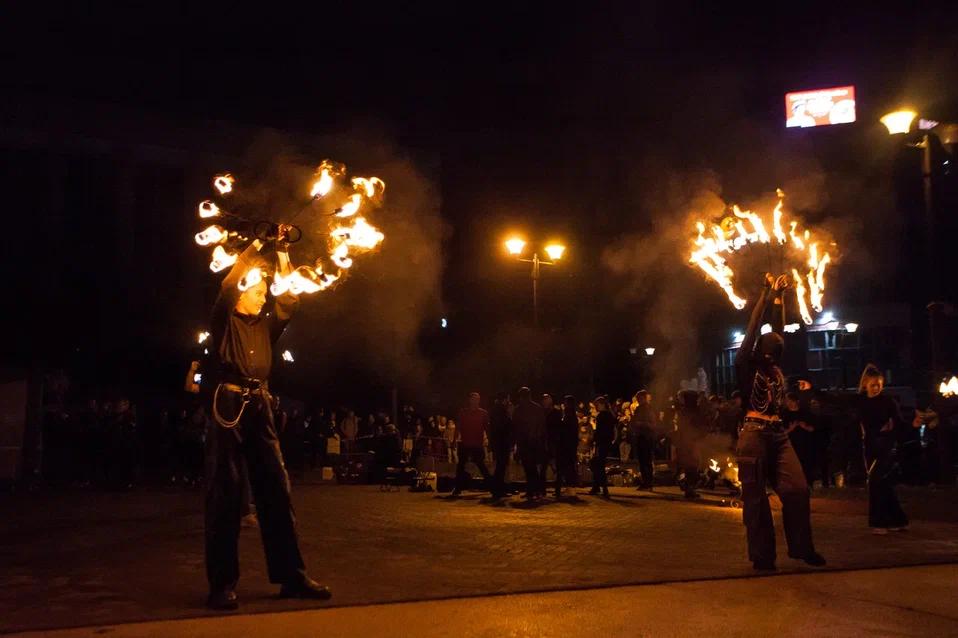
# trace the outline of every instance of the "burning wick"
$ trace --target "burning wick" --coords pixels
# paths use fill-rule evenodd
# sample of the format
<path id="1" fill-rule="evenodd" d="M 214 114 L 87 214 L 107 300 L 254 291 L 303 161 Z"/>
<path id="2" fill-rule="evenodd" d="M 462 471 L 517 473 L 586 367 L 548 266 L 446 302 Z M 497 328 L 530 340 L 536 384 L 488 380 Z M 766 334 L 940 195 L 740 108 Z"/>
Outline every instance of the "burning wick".
<path id="1" fill-rule="evenodd" d="M 210 334 L 209 332 L 204 331 L 199 333 L 197 338 L 198 344 L 202 344 L 209 338 Z"/>
<path id="2" fill-rule="evenodd" d="M 380 194 L 384 192 L 385 186 L 384 182 L 377 177 L 366 178 L 358 177 L 352 179 L 352 183 L 355 189 L 364 191 L 367 198 L 373 198 L 377 193 L 377 189 Z"/>
<path id="3" fill-rule="evenodd" d="M 942 396 L 949 397 L 958 395 L 958 377 L 953 376 L 947 381 L 942 381 L 939 387 L 939 392 Z"/>
<path id="4" fill-rule="evenodd" d="M 215 273 L 219 272 L 233 265 L 236 261 L 238 257 L 236 254 L 227 253 L 221 245 L 217 245 L 214 249 L 210 265 L 210 269 Z"/>
<path id="5" fill-rule="evenodd" d="M 350 196 L 349 200 L 334 213 L 335 217 L 346 218 L 351 217 L 357 213 L 361 204 L 362 199 L 360 194 L 357 193 Z"/>
<path id="6" fill-rule="evenodd" d="M 227 174 L 216 176 L 213 183 L 215 187 L 221 195 L 229 194 L 233 188 L 234 179 L 231 174 L 227 173 Z"/>
<path id="7" fill-rule="evenodd" d="M 237 284 L 238 289 L 243 292 L 257 285 L 263 281 L 262 272 L 259 268 L 254 267 L 249 270 Z"/>
<path id="8" fill-rule="evenodd" d="M 198 210 L 200 218 L 208 218 L 215 217 L 220 215 L 220 210 L 213 202 L 206 200 L 199 204 Z"/>
<path id="9" fill-rule="evenodd" d="M 198 245 L 202 246 L 206 246 L 214 244 L 218 244 L 224 241 L 228 238 L 228 234 L 225 229 L 217 225 L 212 225 L 195 235 L 195 240 Z"/>
<path id="10" fill-rule="evenodd" d="M 294 362 L 294 358 L 292 354 L 289 350 L 285 350 L 282 354 L 282 359 L 287 362 Z"/>

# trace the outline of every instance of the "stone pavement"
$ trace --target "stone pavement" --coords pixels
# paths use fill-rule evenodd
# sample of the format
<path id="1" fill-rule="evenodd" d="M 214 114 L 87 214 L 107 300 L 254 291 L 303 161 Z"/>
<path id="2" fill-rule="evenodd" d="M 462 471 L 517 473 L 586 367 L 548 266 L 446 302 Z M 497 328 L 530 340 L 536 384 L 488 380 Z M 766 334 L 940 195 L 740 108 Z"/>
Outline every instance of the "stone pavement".
<path id="1" fill-rule="evenodd" d="M 333 606 L 410 601 L 482 595 L 753 576 L 745 555 L 740 510 L 719 506 L 716 500 L 689 504 L 663 490 L 652 495 L 625 488 L 614 489 L 610 500 L 586 496 L 584 489 L 575 497 L 531 507 L 516 498 L 496 507 L 478 493 L 453 501 L 430 493 L 382 492 L 375 486 L 300 485 L 294 488 L 303 552 L 311 573 L 334 588 Z M 199 491 L 141 490 L 127 493 L 73 492 L 3 495 L 0 504 L 0 631 L 99 625 L 146 620 L 213 616 L 203 606 L 205 591 L 202 548 L 202 496 Z M 878 538 L 867 532 L 862 491 L 846 490 L 813 500 L 813 521 L 818 547 L 829 560 L 829 570 L 958 562 L 958 527 L 955 490 L 902 489 L 903 500 L 914 521 L 912 531 Z M 318 606 L 300 601 L 279 601 L 267 580 L 257 531 L 246 529 L 241 540 L 242 577 L 239 588 L 244 613 L 281 612 Z M 783 572 L 808 572 L 811 568 L 783 557 L 778 561 Z"/>
<path id="2" fill-rule="evenodd" d="M 234 638 L 241 636 L 296 638 L 330 637 L 413 636 L 420 638 L 456 636 L 498 638 L 502 636 L 719 636 L 723 638 L 773 636 L 777 638 L 820 636 L 958 636 L 958 565 L 945 565 L 718 580 L 418 602 L 152 622 L 21 634 L 17 638 L 78 638 L 105 634 L 117 638 Z"/>

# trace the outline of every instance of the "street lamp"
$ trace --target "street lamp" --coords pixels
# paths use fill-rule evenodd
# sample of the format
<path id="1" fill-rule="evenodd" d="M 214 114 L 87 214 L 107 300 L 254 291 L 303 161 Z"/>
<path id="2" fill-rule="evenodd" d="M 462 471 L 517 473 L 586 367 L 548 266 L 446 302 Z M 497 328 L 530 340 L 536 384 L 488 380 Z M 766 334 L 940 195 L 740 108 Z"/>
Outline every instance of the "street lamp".
<path id="1" fill-rule="evenodd" d="M 908 109 L 889 113 L 880 118 L 881 123 L 885 125 L 891 135 L 908 133 L 912 123 L 917 113 Z"/>
<path id="2" fill-rule="evenodd" d="M 531 259 L 521 257 L 527 242 L 519 237 L 512 237 L 505 242 L 505 247 L 510 254 L 517 257 L 519 261 L 532 264 L 531 275 L 533 286 L 533 314 L 534 326 L 538 330 L 538 283 L 541 265 L 555 265 L 563 256 L 566 248 L 563 244 L 551 243 L 543 247 L 550 260 L 539 259 L 538 253 L 534 251 Z"/>

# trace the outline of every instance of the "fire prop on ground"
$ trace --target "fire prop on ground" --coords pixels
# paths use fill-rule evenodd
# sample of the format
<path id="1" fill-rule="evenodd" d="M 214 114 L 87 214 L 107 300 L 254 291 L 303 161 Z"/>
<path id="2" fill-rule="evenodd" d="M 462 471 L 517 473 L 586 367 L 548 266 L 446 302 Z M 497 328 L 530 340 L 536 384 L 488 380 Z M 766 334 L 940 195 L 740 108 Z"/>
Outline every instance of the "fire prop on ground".
<path id="1" fill-rule="evenodd" d="M 346 182 L 344 165 L 324 160 L 317 169 L 306 200 L 306 207 L 300 211 L 316 215 L 321 214 L 312 211 L 312 205 L 320 200 L 337 197 L 338 207 L 325 215 L 335 220 L 327 235 L 327 254 L 316 258 L 311 264 L 294 267 L 290 273 L 284 276 L 277 272 L 265 273 L 256 268 L 245 274 L 238 284 L 239 290 L 245 290 L 271 276 L 270 291 L 275 296 L 286 294 L 309 294 L 325 290 L 341 279 L 353 265 L 355 256 L 375 250 L 384 240 L 384 234 L 358 213 L 365 207 L 382 205 L 385 183 L 377 177 L 356 177 Z M 197 233 L 194 238 L 198 246 L 213 246 L 210 268 L 215 274 L 233 265 L 244 248 L 265 225 L 267 233 L 277 225 L 267 222 L 254 220 L 229 212 L 212 201 L 207 200 L 199 203 L 198 212 L 201 219 L 216 218 L 218 222 Z M 214 177 L 213 184 L 220 197 L 226 198 L 235 192 L 236 180 L 231 174 L 224 174 Z"/>
<path id="2" fill-rule="evenodd" d="M 699 268 L 724 291 L 735 308 L 743 309 L 748 301 L 737 293 L 734 286 L 735 273 L 728 261 L 731 256 L 754 244 L 765 244 L 768 250 L 777 245 L 782 265 L 790 270 L 799 311 L 805 324 L 810 326 L 813 321 L 811 310 L 818 313 L 823 311 L 826 269 L 833 257 L 821 247 L 825 241 L 818 238 L 809 230 L 801 230 L 799 220 L 785 220 L 784 205 L 784 193 L 778 189 L 778 201 L 770 218 L 763 219 L 759 214 L 733 206 L 731 214 L 716 222 L 696 221 L 697 236 L 693 237 L 689 263 Z M 834 242 L 828 246 L 834 250 Z"/>

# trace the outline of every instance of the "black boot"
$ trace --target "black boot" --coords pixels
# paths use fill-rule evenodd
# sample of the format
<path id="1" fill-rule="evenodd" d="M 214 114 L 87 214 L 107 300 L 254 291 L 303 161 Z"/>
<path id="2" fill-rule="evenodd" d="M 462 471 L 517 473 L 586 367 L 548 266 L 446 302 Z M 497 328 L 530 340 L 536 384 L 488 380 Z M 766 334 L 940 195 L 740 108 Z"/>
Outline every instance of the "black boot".
<path id="1" fill-rule="evenodd" d="M 292 598 L 307 599 L 326 600 L 330 599 L 332 594 L 328 587 L 320 584 L 306 576 L 294 582 L 283 584 L 279 594 L 280 598 Z"/>
<path id="2" fill-rule="evenodd" d="M 234 590 L 230 589 L 221 589 L 223 590 L 211 591 L 207 600 L 207 607 L 216 610 L 234 610 L 238 609 L 238 599 Z"/>
<path id="3" fill-rule="evenodd" d="M 811 553 L 805 556 L 799 557 L 793 557 L 806 563 L 812 566 L 821 567 L 826 565 L 826 559 L 820 554 L 814 551 L 811 552 Z"/>
<path id="4" fill-rule="evenodd" d="M 776 565 L 774 559 L 765 559 L 763 560 L 757 560 L 753 561 L 753 568 L 757 571 L 776 571 Z"/>

